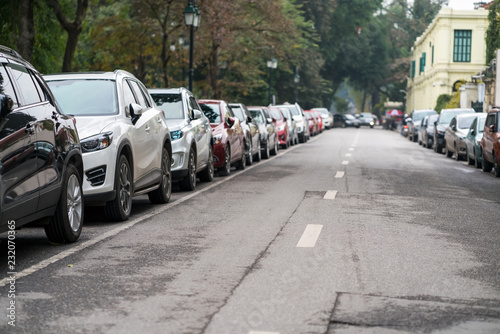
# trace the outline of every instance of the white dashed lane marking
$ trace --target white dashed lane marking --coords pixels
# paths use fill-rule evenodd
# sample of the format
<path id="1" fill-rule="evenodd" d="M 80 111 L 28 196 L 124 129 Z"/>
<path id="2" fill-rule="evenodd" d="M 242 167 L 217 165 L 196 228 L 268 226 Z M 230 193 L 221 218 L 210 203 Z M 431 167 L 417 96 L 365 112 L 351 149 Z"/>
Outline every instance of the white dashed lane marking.
<path id="1" fill-rule="evenodd" d="M 299 241 L 296 247 L 307 248 L 309 248 L 314 247 L 323 227 L 323 225 L 312 224 L 308 224 Z"/>
<path id="2" fill-rule="evenodd" d="M 323 199 L 328 199 L 330 200 L 335 199 L 337 192 L 336 190 L 328 190 L 324 196 Z"/>
<path id="3" fill-rule="evenodd" d="M 337 171 L 336 176 L 335 174 L 335 178 L 340 178 L 344 177 L 345 173 L 344 171 Z"/>
<path id="4" fill-rule="evenodd" d="M 348 165 L 349 163 L 349 161 L 342 161 L 342 165 Z"/>

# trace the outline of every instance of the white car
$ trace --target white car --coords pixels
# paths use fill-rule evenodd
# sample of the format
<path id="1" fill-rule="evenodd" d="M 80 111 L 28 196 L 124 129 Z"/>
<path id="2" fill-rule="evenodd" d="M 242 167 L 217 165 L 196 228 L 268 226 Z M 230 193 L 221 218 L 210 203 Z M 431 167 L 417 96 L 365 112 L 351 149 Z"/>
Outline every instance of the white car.
<path id="1" fill-rule="evenodd" d="M 126 220 L 130 216 L 133 196 L 147 193 L 152 203 L 167 203 L 171 195 L 171 140 L 164 113 L 155 104 L 144 85 L 130 73 L 120 70 L 112 72 L 79 73 L 48 75 L 45 78 L 62 110 L 75 117 L 83 154 L 84 169 L 83 192 L 86 205 L 105 203 L 105 214 L 108 220 L 119 221 Z"/>
<path id="2" fill-rule="evenodd" d="M 324 108 L 313 108 L 312 110 L 320 112 L 323 123 L 324 128 L 329 129 L 333 127 L 333 117 L 332 113 L 329 112 L 328 109 Z"/>
<path id="3" fill-rule="evenodd" d="M 159 108 L 164 111 L 171 136 L 172 148 L 172 176 L 174 180 L 179 180 L 181 189 L 190 191 L 195 189 L 198 174 L 201 181 L 209 182 L 213 180 L 214 174 L 213 145 L 212 130 L 209 119 L 203 114 L 200 107 L 191 92 L 184 88 L 173 88 L 169 89 L 150 89 L 149 91 L 153 99 Z"/>
<path id="4" fill-rule="evenodd" d="M 304 114 L 303 109 L 296 103 L 294 104 L 289 104 L 277 105 L 273 107 L 285 108 L 289 109 L 292 116 L 296 123 L 296 132 L 300 143 L 304 143 L 308 141 L 310 137 L 308 122 L 307 118 Z"/>

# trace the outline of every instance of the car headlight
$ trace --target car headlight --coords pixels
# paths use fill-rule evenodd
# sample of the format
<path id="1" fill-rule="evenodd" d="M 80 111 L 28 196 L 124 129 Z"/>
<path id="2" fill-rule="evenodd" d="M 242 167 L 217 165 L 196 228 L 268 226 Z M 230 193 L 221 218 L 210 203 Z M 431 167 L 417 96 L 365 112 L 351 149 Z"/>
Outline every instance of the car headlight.
<path id="1" fill-rule="evenodd" d="M 214 144 L 220 144 L 222 141 L 222 134 L 217 134 L 213 136 L 214 142 Z"/>
<path id="2" fill-rule="evenodd" d="M 106 148 L 110 146 L 112 142 L 113 138 L 113 133 L 111 132 L 107 132 L 101 134 L 89 137 L 86 138 L 80 141 L 81 146 L 82 148 L 82 152 L 91 152 L 101 150 Z"/>
<path id="3" fill-rule="evenodd" d="M 170 133 L 172 141 L 173 140 L 177 140 L 181 138 L 182 138 L 183 134 L 183 131 L 181 130 L 176 130 L 178 131 L 173 131 Z"/>
<path id="4" fill-rule="evenodd" d="M 445 131 L 439 131 L 439 129 L 436 133 L 439 135 L 444 135 L 445 133 Z"/>

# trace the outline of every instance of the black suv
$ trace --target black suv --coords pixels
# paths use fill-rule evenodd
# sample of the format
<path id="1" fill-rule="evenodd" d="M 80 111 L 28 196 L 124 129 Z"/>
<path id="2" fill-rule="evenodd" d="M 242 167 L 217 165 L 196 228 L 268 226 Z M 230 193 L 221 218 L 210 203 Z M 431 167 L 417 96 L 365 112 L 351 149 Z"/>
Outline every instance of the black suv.
<path id="1" fill-rule="evenodd" d="M 46 234 L 50 241 L 58 243 L 67 242 L 74 242 L 79 238 L 83 223 L 82 177 L 83 173 L 82 153 L 74 119 L 61 113 L 50 90 L 41 76 L 32 65 L 27 62 L 16 52 L 0 45 L 0 232 L 11 231 L 27 224 L 44 226 Z"/>

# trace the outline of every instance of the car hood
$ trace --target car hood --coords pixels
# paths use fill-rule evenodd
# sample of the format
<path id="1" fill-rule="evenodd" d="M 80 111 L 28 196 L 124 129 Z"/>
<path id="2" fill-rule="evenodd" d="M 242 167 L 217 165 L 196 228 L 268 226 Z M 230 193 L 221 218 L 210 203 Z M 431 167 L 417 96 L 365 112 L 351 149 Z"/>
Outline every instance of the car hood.
<path id="1" fill-rule="evenodd" d="M 302 121 L 305 119 L 300 115 L 293 115 L 292 118 L 296 121 Z"/>
<path id="2" fill-rule="evenodd" d="M 117 115 L 112 115 L 110 116 L 101 116 L 97 117 L 81 116 L 75 116 L 77 129 L 80 138 L 83 139 L 101 133 L 107 127 L 111 124 L 117 121 Z"/>
<path id="3" fill-rule="evenodd" d="M 189 122 L 185 119 L 167 119 L 166 122 L 170 132 L 179 130 L 186 126 L 188 123 Z"/>
<path id="4" fill-rule="evenodd" d="M 444 132 L 448 127 L 447 123 L 446 125 L 444 124 L 437 124 L 436 126 L 436 130 L 439 131 L 440 131 Z"/>

